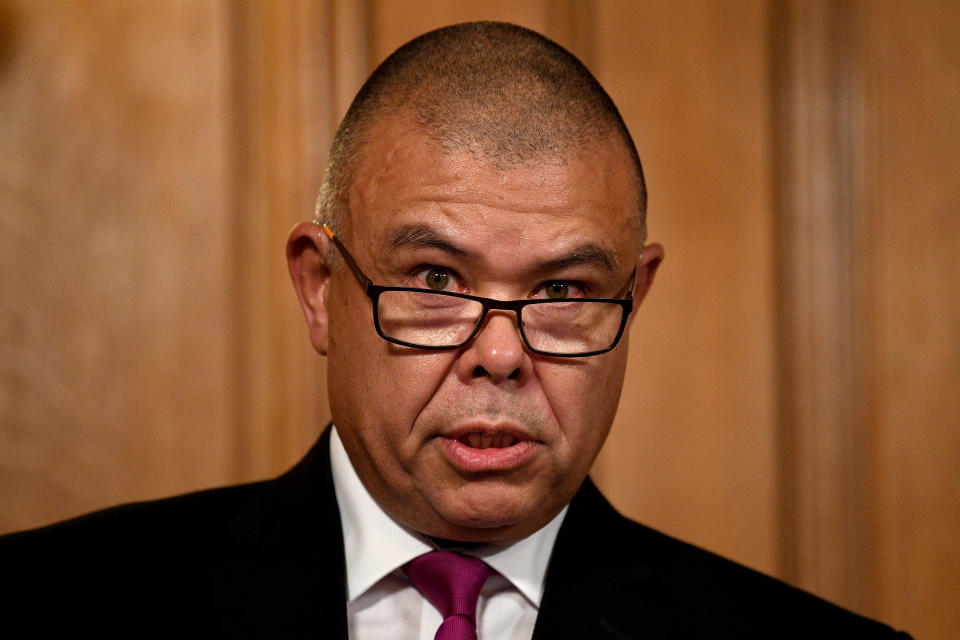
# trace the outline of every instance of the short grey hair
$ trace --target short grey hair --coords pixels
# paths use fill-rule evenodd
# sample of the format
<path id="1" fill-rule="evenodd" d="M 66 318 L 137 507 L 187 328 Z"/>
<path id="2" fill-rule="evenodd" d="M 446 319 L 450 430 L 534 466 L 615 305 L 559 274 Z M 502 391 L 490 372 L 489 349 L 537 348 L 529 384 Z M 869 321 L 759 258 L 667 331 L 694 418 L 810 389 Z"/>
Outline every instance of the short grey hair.
<path id="1" fill-rule="evenodd" d="M 468 152 L 497 169 L 561 159 L 605 140 L 621 140 L 632 161 L 636 185 L 637 231 L 642 245 L 646 237 L 646 189 L 640 160 L 631 136 L 613 101 L 586 67 L 564 48 L 534 31 L 508 23 L 473 22 L 442 28 L 420 36 L 398 49 L 377 68 L 356 95 L 336 133 L 328 159 L 327 171 L 316 205 L 316 222 L 329 224 L 339 234 L 347 217 L 347 192 L 372 123 L 385 114 L 405 114 L 446 152 Z"/>

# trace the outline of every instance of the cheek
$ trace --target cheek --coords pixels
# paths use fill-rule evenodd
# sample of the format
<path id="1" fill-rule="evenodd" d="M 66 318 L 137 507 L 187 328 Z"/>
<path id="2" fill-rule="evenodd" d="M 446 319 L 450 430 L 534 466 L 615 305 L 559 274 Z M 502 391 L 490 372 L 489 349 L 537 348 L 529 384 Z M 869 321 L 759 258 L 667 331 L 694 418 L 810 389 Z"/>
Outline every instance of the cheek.
<path id="1" fill-rule="evenodd" d="M 402 429 L 401 435 L 407 435 L 413 430 L 418 417 L 426 406 L 430 403 L 444 383 L 449 374 L 454 356 L 449 352 L 428 353 L 411 351 L 403 347 L 392 345 L 381 340 L 385 345 L 379 360 L 381 389 L 389 389 L 382 399 L 381 414 L 391 416 L 392 422 Z"/>
<path id="2" fill-rule="evenodd" d="M 449 371 L 451 356 L 446 353 L 419 353 L 387 342 L 377 335 L 371 321 L 369 331 L 361 329 L 330 332 L 335 336 L 328 358 L 328 384 L 331 406 L 335 420 L 346 421 L 359 425 L 377 425 L 378 441 L 395 441 L 391 448 L 396 449 L 402 447 L 404 437 L 409 434 L 418 415 L 433 396 Z"/>
<path id="3" fill-rule="evenodd" d="M 605 438 L 616 412 L 625 371 L 625 360 L 615 351 L 607 358 L 594 361 L 567 365 L 543 363 L 536 369 L 540 383 L 550 404 L 564 437 L 576 452 L 585 448 L 598 450 Z"/>

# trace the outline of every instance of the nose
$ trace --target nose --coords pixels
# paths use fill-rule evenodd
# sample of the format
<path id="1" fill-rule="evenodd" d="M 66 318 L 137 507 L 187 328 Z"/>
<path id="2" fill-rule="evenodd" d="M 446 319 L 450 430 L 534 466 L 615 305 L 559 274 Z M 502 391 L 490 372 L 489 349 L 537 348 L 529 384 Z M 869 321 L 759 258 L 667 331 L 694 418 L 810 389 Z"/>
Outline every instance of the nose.
<path id="1" fill-rule="evenodd" d="M 457 363 L 457 373 L 464 382 L 470 382 L 479 378 L 488 378 L 491 382 L 498 384 L 509 380 L 521 382 L 532 366 L 529 355 L 525 350 L 523 342 L 516 325 L 516 315 L 510 311 L 494 311 L 489 313 L 480 331 L 461 353 Z"/>

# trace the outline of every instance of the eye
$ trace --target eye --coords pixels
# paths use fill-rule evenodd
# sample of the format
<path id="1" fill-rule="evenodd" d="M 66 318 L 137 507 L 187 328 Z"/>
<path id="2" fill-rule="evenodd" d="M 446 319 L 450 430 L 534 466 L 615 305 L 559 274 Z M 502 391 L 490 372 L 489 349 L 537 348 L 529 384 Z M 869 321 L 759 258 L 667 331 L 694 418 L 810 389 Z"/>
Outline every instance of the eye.
<path id="1" fill-rule="evenodd" d="M 555 281 L 544 284 L 544 292 L 547 298 L 556 299 L 564 299 L 570 296 L 570 286 L 567 282 L 561 281 Z"/>
<path id="2" fill-rule="evenodd" d="M 562 300 L 587 297 L 588 287 L 583 282 L 570 280 L 556 280 L 543 282 L 535 289 L 532 296 L 533 297 L 551 300 Z"/>
<path id="3" fill-rule="evenodd" d="M 428 288 L 435 291 L 441 291 L 447 289 L 453 279 L 450 271 L 441 267 L 429 267 L 420 272 L 419 277 L 426 286 Z"/>

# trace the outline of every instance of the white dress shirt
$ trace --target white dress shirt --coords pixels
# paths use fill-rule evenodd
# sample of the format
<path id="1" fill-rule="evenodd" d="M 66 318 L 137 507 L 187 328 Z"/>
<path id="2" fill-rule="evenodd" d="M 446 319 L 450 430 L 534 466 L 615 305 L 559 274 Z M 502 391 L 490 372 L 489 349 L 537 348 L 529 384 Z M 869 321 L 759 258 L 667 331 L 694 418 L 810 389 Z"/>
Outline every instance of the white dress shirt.
<path id="1" fill-rule="evenodd" d="M 348 597 L 347 608 L 349 637 L 353 640 L 393 639 L 432 640 L 443 619 L 436 608 L 416 590 L 402 572 L 401 567 L 413 558 L 437 548 L 430 539 L 398 523 L 380 508 L 359 479 L 334 427 L 331 437 L 330 453 L 334 485 L 341 517 L 346 559 Z M 553 520 L 529 537 L 510 545 L 482 545 L 465 551 L 482 559 L 497 572 L 488 579 L 481 592 L 477 610 L 478 634 L 480 640 L 531 640 L 541 599 L 547 566 L 557 534 L 567 510 L 565 507 Z"/>

